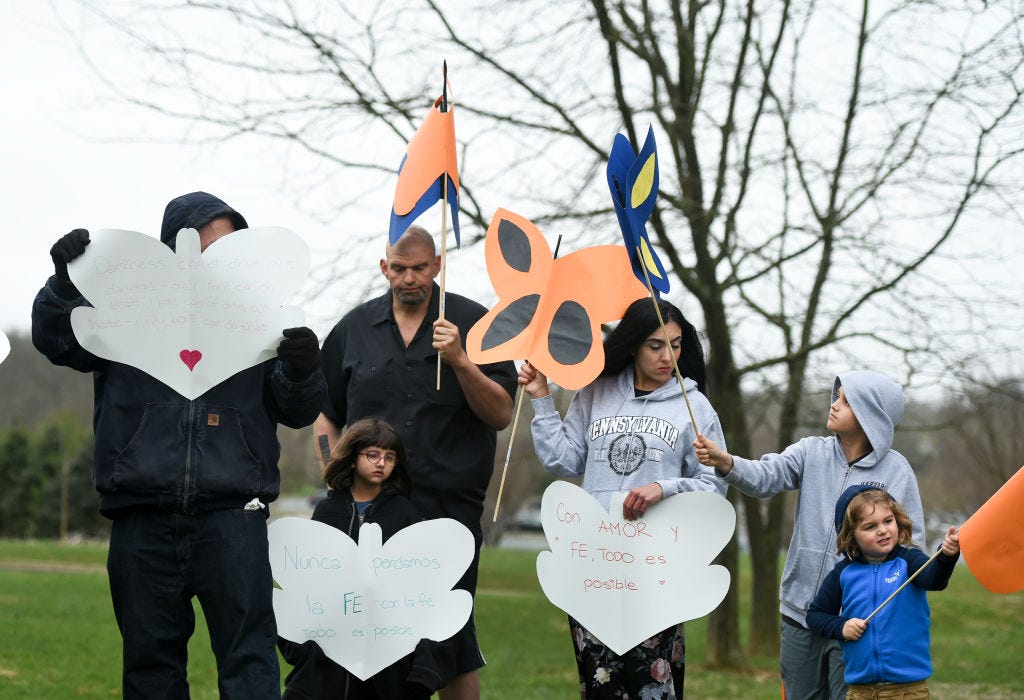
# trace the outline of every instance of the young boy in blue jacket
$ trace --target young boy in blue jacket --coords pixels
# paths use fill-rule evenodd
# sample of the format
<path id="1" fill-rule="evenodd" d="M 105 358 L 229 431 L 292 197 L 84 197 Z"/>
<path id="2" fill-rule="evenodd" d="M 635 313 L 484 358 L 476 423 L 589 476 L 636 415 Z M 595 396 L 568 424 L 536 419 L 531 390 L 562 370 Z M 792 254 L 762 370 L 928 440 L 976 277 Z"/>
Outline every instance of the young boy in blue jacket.
<path id="1" fill-rule="evenodd" d="M 848 488 L 837 502 L 835 509 L 838 552 L 845 557 L 827 576 L 806 614 L 809 627 L 821 636 L 842 641 L 846 681 L 849 686 L 848 699 L 877 698 L 881 690 L 889 694 L 883 696 L 912 700 L 929 697 L 926 680 L 932 673 L 929 636 L 930 616 L 925 590 L 944 590 L 959 556 L 959 543 L 955 528 L 950 528 L 934 561 L 929 564 L 927 555 L 911 545 L 911 522 L 903 508 L 885 491 L 862 483 Z M 880 609 L 881 605 L 916 573 L 916 578 Z"/>
<path id="2" fill-rule="evenodd" d="M 902 503 L 914 523 L 913 541 L 924 543 L 923 514 L 916 478 L 906 458 L 891 448 L 895 427 L 903 416 L 904 400 L 902 389 L 889 377 L 874 371 L 853 371 L 840 374 L 833 383 L 827 426 L 834 435 L 805 437 L 779 454 L 768 454 L 756 460 L 732 456 L 702 435 L 693 442 L 699 462 L 714 467 L 720 477 L 746 495 L 762 498 L 799 488 L 793 532 L 780 585 L 781 639 L 780 667 L 787 700 L 843 699 L 846 694 L 841 649 L 838 641 L 819 636 L 807 628 L 805 614 L 826 573 L 837 563 L 833 524 L 834 504 L 850 484 L 869 484 L 886 490 Z"/>

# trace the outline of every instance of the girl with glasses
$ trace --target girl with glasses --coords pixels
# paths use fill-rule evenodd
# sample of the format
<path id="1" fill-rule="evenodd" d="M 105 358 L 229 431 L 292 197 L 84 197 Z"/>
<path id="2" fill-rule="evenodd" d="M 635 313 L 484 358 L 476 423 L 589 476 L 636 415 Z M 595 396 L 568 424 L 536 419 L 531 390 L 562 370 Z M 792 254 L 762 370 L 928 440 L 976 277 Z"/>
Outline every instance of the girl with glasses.
<path id="1" fill-rule="evenodd" d="M 408 499 L 411 488 L 405 448 L 397 431 L 385 420 L 367 417 L 352 424 L 337 443 L 323 471 L 323 478 L 328 488 L 327 497 L 316 506 L 312 518 L 341 530 L 358 543 L 360 526 L 366 521 L 380 525 L 384 542 L 400 530 L 424 519 Z M 279 637 L 279 646 L 286 661 L 294 666 L 286 679 L 286 687 L 283 698 L 344 698 L 348 700 L 371 698 L 390 698 L 429 699 L 438 676 L 430 663 L 423 639 L 413 652 L 365 681 L 359 679 L 327 657 L 313 640 L 298 644 Z"/>

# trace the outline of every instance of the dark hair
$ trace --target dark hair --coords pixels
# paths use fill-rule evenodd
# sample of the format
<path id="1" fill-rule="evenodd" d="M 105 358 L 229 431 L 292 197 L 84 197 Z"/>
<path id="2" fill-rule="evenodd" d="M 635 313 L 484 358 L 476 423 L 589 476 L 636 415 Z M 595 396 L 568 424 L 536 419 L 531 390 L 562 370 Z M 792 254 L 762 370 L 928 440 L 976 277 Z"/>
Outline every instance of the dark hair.
<path id="1" fill-rule="evenodd" d="M 844 554 L 854 560 L 862 554 L 856 542 L 855 531 L 867 508 L 871 506 L 871 513 L 879 505 L 887 507 L 893 512 L 898 528 L 898 543 L 905 546 L 911 544 L 912 536 L 912 522 L 904 509 L 888 492 L 877 489 L 868 489 L 859 493 L 852 498 L 847 506 L 837 538 L 837 554 Z"/>
<path id="2" fill-rule="evenodd" d="M 407 455 L 400 435 L 390 424 L 379 418 L 364 418 L 350 425 L 332 451 L 331 459 L 323 469 L 322 476 L 325 483 L 334 491 L 348 490 L 354 482 L 355 463 L 360 452 L 372 447 L 378 447 L 395 452 L 397 459 L 395 467 L 383 486 L 384 490 L 393 489 L 403 495 L 408 495 L 411 489 L 411 480 L 407 468 Z"/>
<path id="3" fill-rule="evenodd" d="M 627 309 L 618 325 L 609 333 L 604 342 L 605 364 L 600 376 L 617 375 L 627 367 L 633 364 L 635 355 L 642 344 L 660 326 L 657 313 L 649 296 L 633 302 Z M 681 373 L 695 381 L 700 392 L 707 395 L 705 359 L 697 331 L 677 307 L 662 298 L 657 304 L 665 325 L 673 321 L 681 327 L 681 353 L 677 361 Z"/>

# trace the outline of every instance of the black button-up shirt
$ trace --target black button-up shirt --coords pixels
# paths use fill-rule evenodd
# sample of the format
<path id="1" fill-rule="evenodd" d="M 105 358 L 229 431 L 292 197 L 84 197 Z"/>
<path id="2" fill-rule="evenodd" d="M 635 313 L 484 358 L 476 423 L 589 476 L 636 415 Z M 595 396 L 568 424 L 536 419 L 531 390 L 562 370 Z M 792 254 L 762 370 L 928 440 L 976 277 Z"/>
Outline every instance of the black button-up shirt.
<path id="1" fill-rule="evenodd" d="M 393 314 L 391 292 L 360 305 L 348 312 L 327 336 L 321 352 L 328 388 L 328 400 L 322 412 L 341 427 L 365 417 L 383 417 L 401 433 L 407 451 L 413 486 L 411 499 L 426 517 L 452 517 L 468 527 L 480 543 L 483 501 L 494 467 L 496 431 L 481 421 L 471 410 L 453 369 L 442 361 L 441 390 L 436 390 L 437 352 L 432 346 L 432 325 L 438 316 L 439 287 L 434 283 L 427 313 L 409 346 L 405 346 Z M 446 295 L 446 318 L 458 327 L 463 347 L 469 330 L 487 311 L 482 305 L 449 291 Z M 482 371 L 514 397 L 517 386 L 517 374 L 512 361 L 479 366 Z"/>

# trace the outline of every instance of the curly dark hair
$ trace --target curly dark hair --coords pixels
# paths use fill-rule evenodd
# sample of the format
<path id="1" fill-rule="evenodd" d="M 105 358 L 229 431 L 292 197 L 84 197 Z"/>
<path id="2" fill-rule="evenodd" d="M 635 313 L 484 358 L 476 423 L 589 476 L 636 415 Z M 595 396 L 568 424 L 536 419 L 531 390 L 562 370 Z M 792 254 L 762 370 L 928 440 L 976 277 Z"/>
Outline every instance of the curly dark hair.
<path id="1" fill-rule="evenodd" d="M 411 490 L 411 480 L 407 468 L 407 456 L 402 439 L 396 429 L 381 418 L 364 418 L 350 425 L 332 451 L 331 459 L 323 468 L 322 477 L 327 486 L 336 491 L 348 490 L 354 482 L 355 463 L 360 452 L 372 447 L 377 447 L 395 452 L 397 459 L 396 464 L 392 472 L 383 485 L 384 490 L 394 490 L 403 495 L 408 495 Z"/>
<path id="2" fill-rule="evenodd" d="M 658 315 L 650 298 L 646 297 L 633 302 L 627 309 L 621 320 L 604 341 L 605 364 L 600 376 L 614 376 L 633 363 L 635 354 L 645 340 L 660 327 Z M 698 332 L 677 307 L 663 299 L 658 299 L 658 307 L 665 324 L 675 322 L 682 329 L 681 352 L 677 362 L 681 373 L 695 381 L 700 392 L 707 395 L 705 359 Z"/>
<path id="3" fill-rule="evenodd" d="M 888 507 L 892 512 L 896 520 L 898 531 L 898 543 L 905 546 L 910 545 L 912 538 L 912 522 L 904 509 L 888 492 L 877 489 L 869 489 L 859 493 L 851 499 L 844 514 L 841 528 L 837 536 L 837 554 L 846 555 L 852 560 L 861 556 L 861 551 L 856 542 L 855 531 L 866 510 L 870 507 L 869 515 L 878 506 Z"/>

